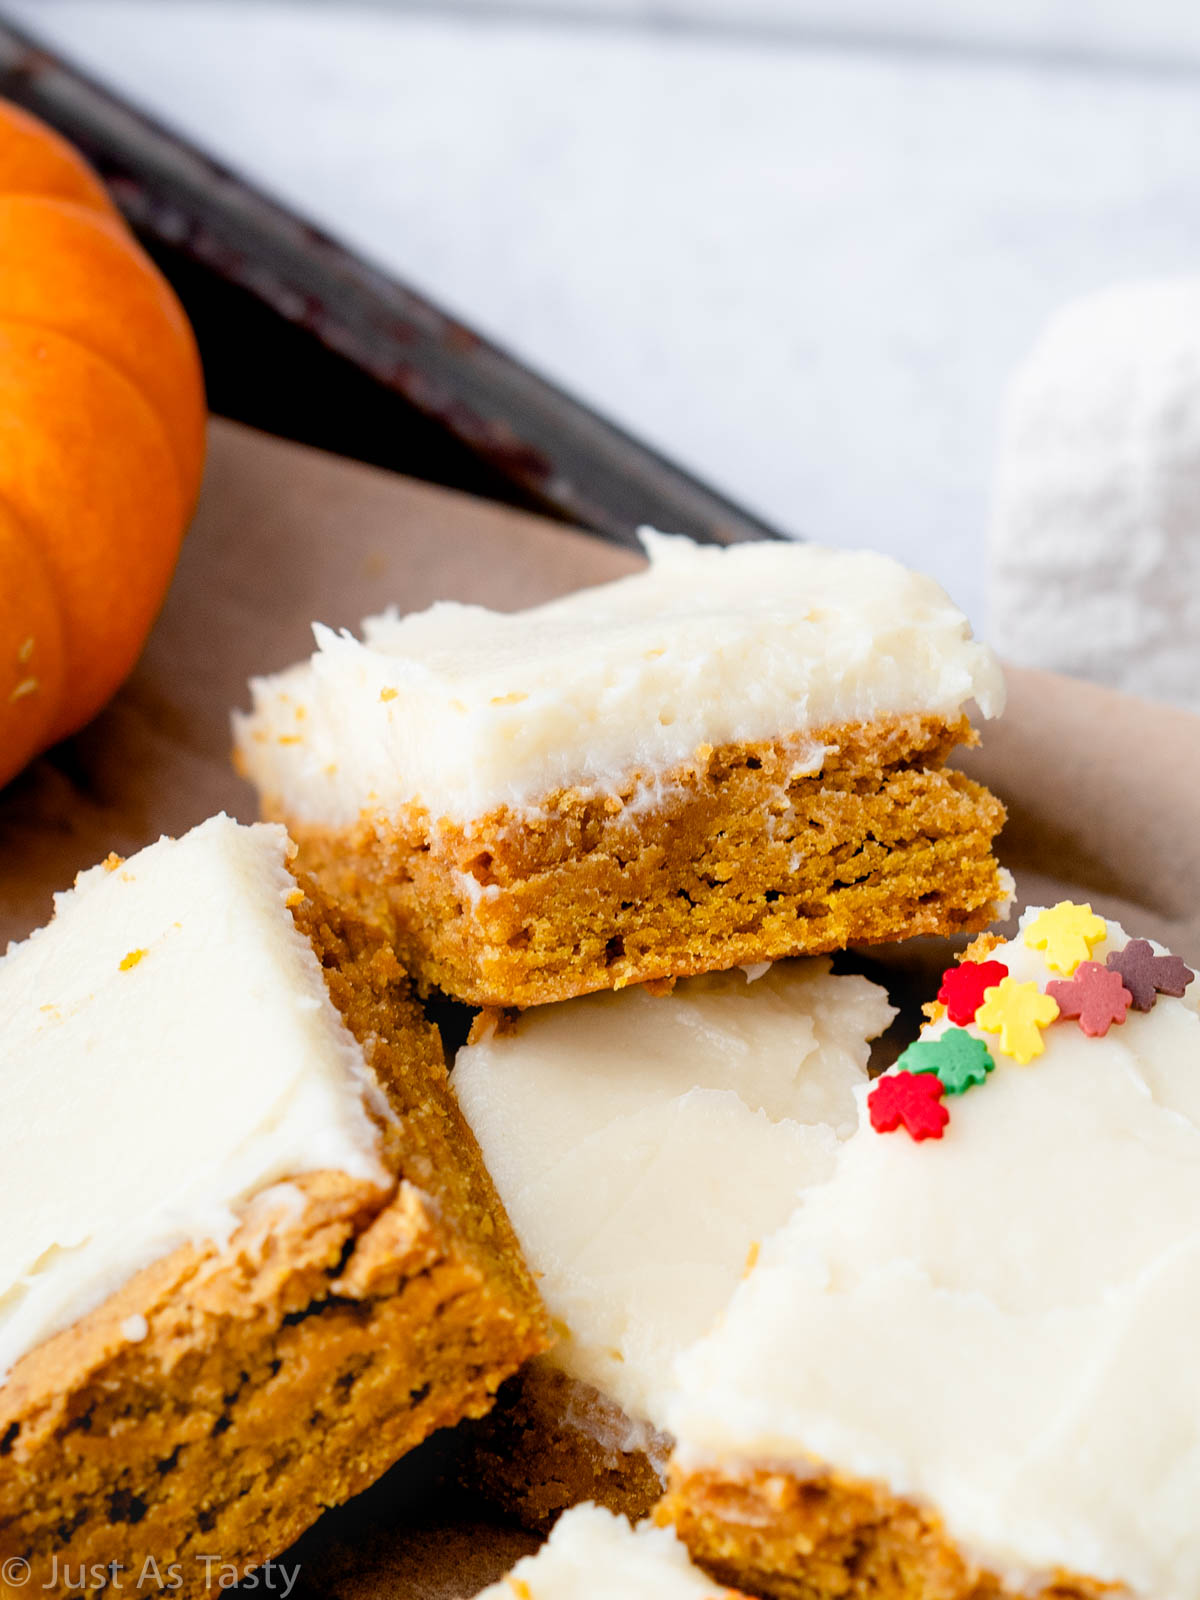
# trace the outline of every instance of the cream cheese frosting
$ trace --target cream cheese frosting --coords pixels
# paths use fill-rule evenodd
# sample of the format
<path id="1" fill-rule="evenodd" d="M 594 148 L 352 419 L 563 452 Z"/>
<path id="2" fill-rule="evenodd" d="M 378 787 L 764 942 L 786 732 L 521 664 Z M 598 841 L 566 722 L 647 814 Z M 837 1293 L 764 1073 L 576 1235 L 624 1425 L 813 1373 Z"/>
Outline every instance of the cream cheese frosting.
<path id="1" fill-rule="evenodd" d="M 560 1338 L 547 1359 L 617 1402 L 631 1419 L 661 1427 L 674 1356 L 709 1327 L 736 1287 L 754 1245 L 787 1218 L 803 1185 L 829 1176 L 838 1144 L 857 1124 L 855 1088 L 865 1082 L 869 1042 L 895 1015 L 882 990 L 859 976 L 832 976 L 827 959 L 780 962 L 755 979 L 740 970 L 681 981 L 670 995 L 656 996 L 639 987 L 527 1010 L 514 1025 L 461 1050 L 450 1078 L 528 1258 Z"/>
<path id="2" fill-rule="evenodd" d="M 951 1117 L 942 1137 L 915 1142 L 903 1129 L 881 1135 L 866 1122 L 837 1150 L 829 1181 L 806 1190 L 789 1222 L 770 1240 L 718 1326 L 681 1357 L 667 1419 L 685 1463 L 718 1463 L 727 1471 L 781 1463 L 804 1475 L 825 1466 L 934 1506 L 964 1550 L 1017 1588 L 1060 1569 L 1164 1600 L 1192 1600 L 1200 1590 L 1200 1373 L 1194 1347 L 1200 1300 L 1200 1017 L 1195 983 L 1182 999 L 1165 996 L 1093 1038 L 1065 1014 L 1040 1030 L 1044 1051 L 1022 1066 L 972 1020 L 964 1031 L 987 1044 L 996 1064 L 983 1084 L 943 1099 Z M 1030 910 L 1013 942 L 1001 943 L 990 956 L 1041 991 L 1064 978 L 1025 940 L 1039 911 Z M 1127 940 L 1111 922 L 1090 958 L 1101 963 Z M 944 1016 L 923 1033 L 935 1041 L 952 1025 Z"/>
<path id="3" fill-rule="evenodd" d="M 620 1596 L 622 1600 L 718 1600 L 733 1593 L 718 1586 L 693 1565 L 673 1530 L 644 1523 L 632 1528 L 625 1518 L 595 1505 L 585 1503 L 566 1512 L 557 1522 L 546 1544 L 534 1555 L 520 1560 L 506 1578 L 482 1591 L 477 1600 L 589 1600 L 602 1595 Z"/>
<path id="4" fill-rule="evenodd" d="M 0 1374 L 47 1337 L 91 1310 L 137 1271 L 185 1242 L 227 1238 L 246 1202 L 302 1204 L 302 1195 L 285 1181 L 315 1170 L 338 1170 L 385 1187 L 391 1181 L 380 1160 L 378 1117 L 387 1113 L 378 1084 L 328 996 L 319 960 L 287 909 L 298 888 L 287 867 L 291 843 L 278 825 L 242 827 L 218 815 L 177 840 L 165 838 L 123 862 L 111 860 L 80 875 L 73 889 L 56 897 L 54 920 L 0 958 L 0 1214 Z M 146 1336 L 130 1322 L 129 1338 Z"/>
<path id="5" fill-rule="evenodd" d="M 1000 667 L 938 585 L 880 555 L 773 541 L 714 548 L 645 530 L 649 567 L 636 574 L 515 615 L 446 602 L 405 618 L 391 611 L 364 621 L 361 639 L 316 625 L 317 650 L 309 661 L 251 684 L 254 709 L 233 719 L 241 765 L 275 811 L 308 822 L 343 826 L 364 813 L 420 804 L 434 817 L 466 822 L 505 805 L 528 808 L 563 786 L 608 790 L 635 773 L 652 778 L 689 762 L 702 747 L 775 738 L 914 711 L 955 717 L 973 700 L 986 717 L 1001 712 L 1004 693 Z M 818 770 L 823 752 L 814 741 L 801 770 Z"/>

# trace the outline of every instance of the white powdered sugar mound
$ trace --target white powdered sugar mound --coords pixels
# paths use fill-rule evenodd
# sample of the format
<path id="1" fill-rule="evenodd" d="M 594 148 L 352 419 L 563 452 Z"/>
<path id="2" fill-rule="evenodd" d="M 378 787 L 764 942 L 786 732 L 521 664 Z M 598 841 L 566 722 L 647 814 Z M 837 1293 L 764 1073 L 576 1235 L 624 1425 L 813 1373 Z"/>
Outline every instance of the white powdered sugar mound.
<path id="1" fill-rule="evenodd" d="M 996 486 L 990 550 L 990 641 L 1007 661 L 1079 675 L 1136 693 L 1200 709 L 1200 277 L 1117 287 L 1072 304 L 1053 319 L 1014 380 L 1008 401 Z"/>

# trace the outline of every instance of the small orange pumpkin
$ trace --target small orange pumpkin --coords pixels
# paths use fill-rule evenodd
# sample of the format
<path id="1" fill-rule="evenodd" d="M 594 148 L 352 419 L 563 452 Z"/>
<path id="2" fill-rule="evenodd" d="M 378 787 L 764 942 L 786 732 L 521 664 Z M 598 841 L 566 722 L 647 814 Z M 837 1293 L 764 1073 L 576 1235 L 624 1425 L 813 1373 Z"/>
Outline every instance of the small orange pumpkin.
<path id="1" fill-rule="evenodd" d="M 29 114 L 0 100 L 0 785 L 13 776 L 32 756 L 89 721 L 131 671 L 166 592 L 203 472 L 206 410 L 202 374 L 192 331 L 176 297 L 114 209 L 99 179 L 69 144 Z"/>

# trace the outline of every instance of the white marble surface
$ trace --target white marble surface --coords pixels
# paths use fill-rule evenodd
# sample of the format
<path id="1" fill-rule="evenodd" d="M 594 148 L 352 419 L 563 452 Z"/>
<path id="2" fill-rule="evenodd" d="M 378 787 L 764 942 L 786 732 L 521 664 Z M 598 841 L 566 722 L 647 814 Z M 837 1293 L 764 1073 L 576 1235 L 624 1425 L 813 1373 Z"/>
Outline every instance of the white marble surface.
<path id="1" fill-rule="evenodd" d="M 508 344 L 513 350 L 783 526 L 832 543 L 880 547 L 937 574 L 980 622 L 985 610 L 984 537 L 995 435 L 1004 381 L 1048 314 L 1070 296 L 1120 280 L 1190 269 L 1200 236 L 1200 92 L 1189 73 L 1055 65 L 1011 55 L 821 45 L 749 32 L 505 14 L 497 3 L 455 8 L 217 0 L 7 0 L 4 10 L 280 195 Z M 1162 42 L 1169 0 L 1148 9 Z"/>
<path id="2" fill-rule="evenodd" d="M 941 50 L 1031 50 L 1077 60 L 1174 63 L 1200 60 L 1200 10 L 1189 0 L 1082 0 L 881 0 L 375 0 L 384 5 L 511 15 L 518 11 L 532 17 L 570 17 L 667 27 L 704 28 L 777 37 L 832 37 L 875 44 L 911 42 Z"/>

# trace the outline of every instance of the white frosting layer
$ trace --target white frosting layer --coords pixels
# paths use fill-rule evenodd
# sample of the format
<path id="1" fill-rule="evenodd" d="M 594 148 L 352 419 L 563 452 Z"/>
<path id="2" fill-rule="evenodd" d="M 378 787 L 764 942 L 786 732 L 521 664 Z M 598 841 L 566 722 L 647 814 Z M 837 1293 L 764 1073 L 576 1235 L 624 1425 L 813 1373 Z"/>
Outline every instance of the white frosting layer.
<path id="1" fill-rule="evenodd" d="M 903 1130 L 881 1136 L 866 1123 L 840 1149 L 831 1181 L 806 1193 L 788 1225 L 770 1241 L 720 1326 L 679 1362 L 681 1390 L 667 1410 L 684 1459 L 717 1459 L 728 1467 L 785 1462 L 803 1472 L 822 1462 L 935 1505 L 962 1546 L 1017 1585 L 1057 1568 L 1115 1583 L 1160 1600 L 1193 1600 L 1200 1591 L 1200 1378 L 1195 1331 L 1200 1308 L 1200 981 L 1181 1000 L 1165 998 L 1094 1039 L 1064 1018 L 1045 1031 L 1045 1052 L 1026 1068 L 992 1048 L 997 1064 L 985 1084 L 944 1100 L 951 1117 L 943 1139 L 915 1143 Z M 1020 980 L 1060 978 L 1018 939 L 992 953 Z M 1127 942 L 1114 923 L 1094 960 Z"/>
<path id="2" fill-rule="evenodd" d="M 386 1185 L 377 1131 L 364 1102 L 382 1105 L 379 1088 L 327 995 L 319 961 L 285 905 L 297 886 L 285 864 L 290 843 L 280 826 L 243 827 L 219 815 L 178 840 L 163 839 L 113 869 L 98 865 L 56 900 L 54 920 L 0 959 L 0 1216 L 0 1374 L 45 1338 L 96 1306 L 136 1271 L 184 1242 L 226 1238 L 247 1199 L 309 1170 L 336 1169 Z M 263 1203 L 288 1204 L 289 1191 L 277 1188 Z"/>
<path id="3" fill-rule="evenodd" d="M 718 549 L 647 532 L 648 570 L 514 616 L 447 602 L 402 619 L 391 612 L 363 623 L 364 642 L 317 626 L 318 650 L 309 662 L 251 684 L 254 710 L 233 720 L 238 751 L 249 777 L 285 816 L 342 825 L 365 811 L 419 802 L 434 816 L 466 821 L 506 804 L 525 808 L 563 785 L 610 789 L 634 772 L 648 778 L 691 760 L 700 746 L 767 739 L 890 714 L 916 712 L 956 715 L 973 698 L 988 717 L 1003 709 L 1003 680 L 994 655 L 971 639 L 967 623 L 938 585 L 879 555 L 768 541 Z M 819 768 L 822 751 L 813 745 L 810 770 Z"/>
<path id="4" fill-rule="evenodd" d="M 460 1052 L 451 1080 L 527 1254 L 560 1337 L 548 1359 L 615 1400 L 631 1417 L 661 1425 L 674 1356 L 709 1327 L 739 1282 L 752 1246 L 787 1218 L 803 1185 L 829 1175 L 837 1142 L 856 1126 L 854 1087 L 864 1081 L 869 1038 L 882 1031 L 894 1014 L 882 991 L 859 976 L 831 977 L 827 959 L 779 963 L 753 982 L 741 970 L 680 982 L 670 996 L 655 997 L 640 987 L 524 1011 L 511 1034 L 497 1034 Z"/>
<path id="5" fill-rule="evenodd" d="M 589 1503 L 568 1510 L 557 1522 L 546 1544 L 534 1555 L 520 1560 L 508 1576 L 481 1592 L 477 1600 L 593 1600 L 606 1596 L 629 1600 L 716 1600 L 733 1592 L 722 1589 L 693 1566 L 673 1530 L 644 1523 L 633 1529 L 625 1518 Z"/>

